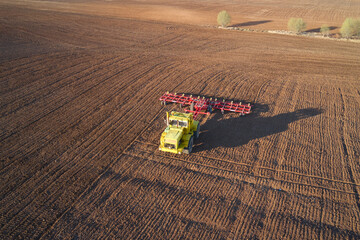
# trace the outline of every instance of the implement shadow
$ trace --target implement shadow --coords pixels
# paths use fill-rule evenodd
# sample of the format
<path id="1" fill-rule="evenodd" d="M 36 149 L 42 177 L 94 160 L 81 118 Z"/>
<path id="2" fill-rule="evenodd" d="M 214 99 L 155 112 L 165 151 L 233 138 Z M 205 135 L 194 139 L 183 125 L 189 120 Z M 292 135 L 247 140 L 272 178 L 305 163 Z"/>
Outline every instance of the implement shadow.
<path id="1" fill-rule="evenodd" d="M 270 22 L 272 22 L 272 20 L 264 20 L 260 21 L 252 21 L 241 23 L 234 24 L 229 27 L 237 27 L 252 26 L 258 25 Z"/>
<path id="2" fill-rule="evenodd" d="M 268 136 L 286 131 L 290 123 L 318 115 L 322 113 L 322 110 L 314 108 L 299 109 L 293 112 L 279 114 L 279 115 L 268 117 L 261 117 L 259 113 L 267 111 L 268 106 L 263 104 L 260 108 L 256 108 L 251 114 L 244 117 L 239 117 L 222 120 L 222 116 L 220 112 L 214 112 L 214 117 L 206 121 L 206 122 L 201 128 L 202 131 L 198 140 L 199 147 L 194 148 L 195 151 L 209 150 L 213 148 L 222 147 L 231 148 L 247 144 L 250 140 L 259 139 Z"/>

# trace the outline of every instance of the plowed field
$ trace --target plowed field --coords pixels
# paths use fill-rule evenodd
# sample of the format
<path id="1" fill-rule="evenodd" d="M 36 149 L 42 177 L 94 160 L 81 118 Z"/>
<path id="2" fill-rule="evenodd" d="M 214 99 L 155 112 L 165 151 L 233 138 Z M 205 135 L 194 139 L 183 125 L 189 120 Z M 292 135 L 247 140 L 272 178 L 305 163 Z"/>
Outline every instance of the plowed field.
<path id="1" fill-rule="evenodd" d="M 230 31 L 201 26 L 208 19 L 200 17 L 207 12 L 218 12 L 212 1 L 197 1 L 193 9 L 189 1 L 180 1 L 179 6 L 165 4 L 154 0 L 151 4 L 157 9 L 180 9 L 175 21 L 168 21 L 169 15 L 142 15 L 143 2 L 128 1 L 122 2 L 77 1 L 71 4 L 57 1 L 0 1 L 0 159 L 0 239 L 360 239 L 360 43 L 253 32 Z M 167 110 L 181 110 L 175 105 L 161 106 L 158 99 L 166 91 L 204 95 L 253 103 L 253 112 L 245 117 L 217 112 L 201 118 L 201 133 L 191 155 L 174 155 L 158 151 L 159 138 L 165 126 L 164 119 Z M 348 1 L 336 10 L 336 0 L 323 3 L 335 13 L 328 17 L 339 27 L 345 15 L 359 9 L 358 1 Z M 262 1 L 246 12 L 249 16 L 262 9 L 264 2 L 271 2 L 283 12 L 269 22 L 261 16 L 253 19 L 258 25 L 268 23 L 277 26 L 288 18 L 286 7 L 275 1 Z M 178 15 L 186 7 L 200 16 L 194 24 Z M 325 19 L 300 4 L 297 12 L 307 14 L 320 22 Z M 239 2 L 233 6 L 240 12 L 243 3 Z"/>

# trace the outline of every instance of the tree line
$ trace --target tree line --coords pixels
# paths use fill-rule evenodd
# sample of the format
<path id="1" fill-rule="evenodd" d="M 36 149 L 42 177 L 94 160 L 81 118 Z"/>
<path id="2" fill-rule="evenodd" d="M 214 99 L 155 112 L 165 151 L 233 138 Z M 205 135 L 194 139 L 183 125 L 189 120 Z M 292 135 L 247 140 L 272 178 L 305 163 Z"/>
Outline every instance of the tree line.
<path id="1" fill-rule="evenodd" d="M 350 17 L 345 19 L 340 30 L 342 37 L 349 38 L 353 36 L 357 36 L 360 37 L 360 18 L 352 18 Z M 299 34 L 304 31 L 306 30 L 306 22 L 301 18 L 290 18 L 288 22 L 288 30 L 297 34 Z M 224 11 L 219 12 L 217 18 L 217 23 L 223 27 L 227 27 L 230 23 L 231 21 L 231 17 L 227 11 L 223 10 Z M 326 24 L 325 24 L 321 26 L 320 31 L 324 36 L 329 36 L 330 32 L 330 27 Z"/>

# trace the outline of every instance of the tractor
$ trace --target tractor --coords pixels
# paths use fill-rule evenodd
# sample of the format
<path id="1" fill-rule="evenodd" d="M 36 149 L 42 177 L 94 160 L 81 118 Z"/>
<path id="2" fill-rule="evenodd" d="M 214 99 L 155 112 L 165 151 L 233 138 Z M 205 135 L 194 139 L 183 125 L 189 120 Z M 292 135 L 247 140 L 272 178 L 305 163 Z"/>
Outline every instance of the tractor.
<path id="1" fill-rule="evenodd" d="M 200 126 L 199 122 L 194 120 L 193 113 L 183 113 L 172 111 L 171 113 L 167 112 L 166 121 L 167 126 L 161 136 L 159 150 L 179 154 L 183 153 L 190 154 L 192 150 L 194 140 L 196 140 L 199 136 L 200 130 Z"/>
<path id="2" fill-rule="evenodd" d="M 181 94 L 173 94 L 168 92 L 163 95 L 160 98 L 161 103 L 165 105 L 168 103 L 177 103 L 181 105 L 179 107 L 190 106 L 190 109 L 184 108 L 185 113 L 183 113 L 172 111 L 171 113 L 167 112 L 166 119 L 166 124 L 167 126 L 162 134 L 161 134 L 159 150 L 179 154 L 183 153 L 190 154 L 192 150 L 194 141 L 199 137 L 200 131 L 200 123 L 194 119 L 200 114 L 210 115 L 214 109 L 219 109 L 223 114 L 225 110 L 238 113 L 242 116 L 250 113 L 252 106 L 249 104 L 237 103 L 233 101 L 226 101 L 225 99 L 221 100 L 197 96 Z"/>

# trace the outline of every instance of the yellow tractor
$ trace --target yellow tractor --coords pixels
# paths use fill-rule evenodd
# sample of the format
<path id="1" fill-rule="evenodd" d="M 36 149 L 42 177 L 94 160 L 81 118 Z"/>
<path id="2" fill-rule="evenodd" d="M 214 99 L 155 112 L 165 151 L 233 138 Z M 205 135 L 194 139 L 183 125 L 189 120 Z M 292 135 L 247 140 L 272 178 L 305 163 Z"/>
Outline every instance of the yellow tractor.
<path id="1" fill-rule="evenodd" d="M 161 136 L 159 150 L 179 154 L 183 153 L 190 154 L 192 150 L 194 140 L 196 140 L 199 136 L 200 130 L 200 126 L 199 122 L 194 120 L 193 113 L 183 113 L 172 111 L 171 113 L 167 112 L 166 121 L 167 126 Z"/>

